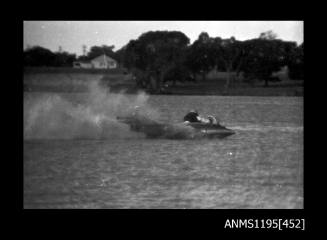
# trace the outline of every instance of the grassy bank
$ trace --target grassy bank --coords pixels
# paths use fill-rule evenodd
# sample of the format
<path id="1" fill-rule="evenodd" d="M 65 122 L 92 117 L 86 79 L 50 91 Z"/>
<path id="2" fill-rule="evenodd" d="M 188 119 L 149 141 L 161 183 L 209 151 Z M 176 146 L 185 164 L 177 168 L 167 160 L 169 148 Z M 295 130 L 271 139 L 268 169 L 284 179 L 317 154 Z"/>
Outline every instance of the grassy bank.
<path id="1" fill-rule="evenodd" d="M 123 68 L 109 69 L 91 69 L 93 68 L 88 69 L 82 68 L 62 67 L 24 67 L 24 74 L 123 74 L 127 73 L 127 70 Z"/>
<path id="2" fill-rule="evenodd" d="M 123 69 L 114 69 L 110 70 L 96 69 L 53 68 L 24 68 L 24 91 L 53 92 L 84 92 L 88 90 L 88 85 L 92 82 L 98 81 L 105 87 L 110 87 L 110 91 L 117 92 L 124 91 L 128 93 L 135 93 L 140 90 L 136 86 L 131 74 L 129 74 Z M 221 95 L 244 96 L 303 96 L 303 81 L 282 80 L 281 82 L 271 83 L 269 87 L 264 87 L 262 82 L 254 82 L 251 86 L 243 83 L 235 84 L 226 91 L 224 86 L 225 82 L 225 78 L 209 78 L 205 81 L 199 81 L 195 83 L 179 83 L 166 89 L 166 94 L 187 95 Z"/>
<path id="3" fill-rule="evenodd" d="M 197 83 L 189 84 L 191 83 L 177 85 L 166 90 L 172 94 L 185 95 L 220 95 L 243 96 L 303 96 L 303 81 L 286 80 L 279 82 L 270 83 L 268 87 L 264 86 L 263 82 L 255 82 L 251 85 L 243 83 L 235 84 L 226 90 L 225 87 L 225 79 L 211 79 L 206 81 L 201 81 Z"/>
<path id="4" fill-rule="evenodd" d="M 24 85 L 24 91 L 57 92 L 83 92 L 88 91 L 88 86 L 93 82 L 99 82 L 103 84 L 103 86 L 109 86 L 114 91 L 120 91 L 125 88 L 128 91 L 135 91 L 135 84 L 132 78 L 131 74 L 129 74 L 123 69 L 90 69 L 68 68 L 24 68 L 24 77 L 23 81 Z"/>

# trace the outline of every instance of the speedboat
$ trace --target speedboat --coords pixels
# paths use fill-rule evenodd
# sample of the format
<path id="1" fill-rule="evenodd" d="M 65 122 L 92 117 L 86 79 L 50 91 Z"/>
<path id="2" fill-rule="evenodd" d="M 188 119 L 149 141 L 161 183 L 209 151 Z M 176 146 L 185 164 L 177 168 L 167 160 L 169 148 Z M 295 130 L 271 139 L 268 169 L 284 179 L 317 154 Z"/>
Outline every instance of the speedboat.
<path id="1" fill-rule="evenodd" d="M 170 123 L 161 123 L 157 121 L 147 118 L 143 116 L 139 116 L 131 115 L 133 116 L 121 117 L 117 117 L 118 121 L 123 123 L 129 125 L 131 130 L 137 132 L 141 132 L 145 134 L 149 138 L 161 138 L 159 137 L 169 138 L 224 138 L 236 133 L 234 131 L 223 126 L 218 123 L 187 122 L 177 123 L 178 124 Z"/>

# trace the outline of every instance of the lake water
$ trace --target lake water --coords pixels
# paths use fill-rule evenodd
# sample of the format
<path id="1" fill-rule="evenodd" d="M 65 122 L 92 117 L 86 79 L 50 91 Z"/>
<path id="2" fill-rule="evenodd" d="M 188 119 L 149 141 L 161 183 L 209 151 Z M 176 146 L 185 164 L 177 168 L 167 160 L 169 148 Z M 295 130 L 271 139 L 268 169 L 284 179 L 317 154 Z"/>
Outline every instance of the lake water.
<path id="1" fill-rule="evenodd" d="M 128 101 L 118 96 L 105 97 L 105 101 L 89 103 L 91 97 L 80 94 L 63 94 L 59 97 L 50 98 L 45 94 L 25 93 L 24 101 L 24 208 L 228 208 L 303 208 L 303 97 L 242 97 L 220 96 L 141 96 Z M 100 129 L 79 120 L 87 119 L 81 112 L 88 112 L 91 116 L 93 111 L 108 116 L 127 109 L 132 103 L 143 104 L 156 116 L 165 121 L 179 122 L 189 109 L 196 109 L 203 115 L 216 115 L 224 125 L 236 131 L 236 134 L 223 139 L 184 139 L 180 140 L 162 139 L 148 139 L 141 135 L 129 132 L 127 128 L 115 124 Z M 107 104 L 110 113 L 102 110 Z M 87 109 L 82 107 L 85 102 L 90 105 Z M 73 113 L 69 118 L 63 116 Z M 114 99 L 121 99 L 113 104 Z M 42 110 L 44 115 L 40 117 Z"/>

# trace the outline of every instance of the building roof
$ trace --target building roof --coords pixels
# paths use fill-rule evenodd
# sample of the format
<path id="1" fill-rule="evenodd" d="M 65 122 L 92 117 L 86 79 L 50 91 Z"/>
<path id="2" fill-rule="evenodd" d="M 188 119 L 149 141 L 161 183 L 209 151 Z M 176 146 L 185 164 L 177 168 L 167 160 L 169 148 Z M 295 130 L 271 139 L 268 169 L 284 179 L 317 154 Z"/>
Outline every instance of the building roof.
<path id="1" fill-rule="evenodd" d="M 117 62 L 116 60 L 104 54 L 101 55 L 91 60 L 93 63 L 93 61 L 100 62 L 113 62 L 111 61 Z"/>

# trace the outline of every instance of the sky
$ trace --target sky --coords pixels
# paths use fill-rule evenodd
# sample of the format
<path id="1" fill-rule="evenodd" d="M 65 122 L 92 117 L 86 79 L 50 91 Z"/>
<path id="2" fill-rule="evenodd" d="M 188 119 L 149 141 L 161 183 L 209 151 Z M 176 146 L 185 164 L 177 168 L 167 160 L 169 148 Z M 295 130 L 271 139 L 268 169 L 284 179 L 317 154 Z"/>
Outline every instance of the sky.
<path id="1" fill-rule="evenodd" d="M 196 40 L 201 32 L 206 32 L 212 37 L 216 37 L 229 38 L 233 36 L 238 40 L 243 40 L 257 38 L 263 32 L 271 30 L 277 34 L 277 38 L 289 41 L 294 41 L 300 44 L 303 42 L 303 21 L 24 21 L 23 47 L 33 46 L 38 45 L 49 49 L 52 51 L 58 51 L 60 45 L 63 51 L 65 51 L 79 55 L 82 55 L 82 46 L 86 45 L 88 50 L 92 46 L 111 45 L 115 46 L 114 51 L 118 50 L 125 45 L 132 39 L 137 39 L 143 32 L 160 30 L 179 31 L 183 32 L 189 38 L 191 43 Z"/>

